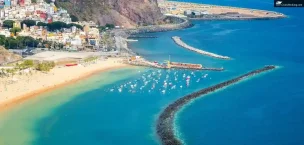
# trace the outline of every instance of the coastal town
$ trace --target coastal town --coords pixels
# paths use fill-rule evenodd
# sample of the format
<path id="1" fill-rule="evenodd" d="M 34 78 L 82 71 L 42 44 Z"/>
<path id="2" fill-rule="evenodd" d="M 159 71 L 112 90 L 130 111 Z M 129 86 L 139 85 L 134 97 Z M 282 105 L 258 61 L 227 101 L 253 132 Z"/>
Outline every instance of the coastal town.
<path id="1" fill-rule="evenodd" d="M 152 144 L 175 145 L 226 144 L 242 145 L 247 144 L 288 144 L 299 143 L 304 140 L 299 136 L 304 126 L 299 121 L 302 112 L 298 109 L 304 102 L 300 95 L 304 91 L 294 80 L 302 79 L 301 74 L 304 62 L 301 55 L 302 50 L 300 44 L 304 31 L 303 27 L 304 20 L 298 12 L 304 12 L 287 8 L 275 8 L 276 3 L 285 4 L 285 1 L 235 1 L 159 0 L 0 0 L 0 145 L 79 145 L 88 144 L 93 145 L 106 144 L 117 145 L 130 144 L 139 145 Z M 280 88 L 290 91 L 278 92 Z M 291 69 L 297 67 L 297 72 Z"/>
<path id="2" fill-rule="evenodd" d="M 128 47 L 128 43 L 132 43 L 137 42 L 136 38 L 145 38 L 149 39 L 155 37 L 143 36 L 137 35 L 148 32 L 156 32 L 182 29 L 193 26 L 190 21 L 193 16 L 204 15 L 202 18 L 210 17 L 207 15 L 217 15 L 219 10 L 224 13 L 238 11 L 243 14 L 247 14 L 249 10 L 214 6 L 206 6 L 199 4 L 193 4 L 167 1 L 159 2 L 160 9 L 165 17 L 166 24 L 146 26 L 136 26 L 132 29 L 126 29 L 122 26 L 111 24 L 107 24 L 102 26 L 92 21 L 79 21 L 77 17 L 69 14 L 67 10 L 56 6 L 55 0 L 50 0 L 48 3 L 43 0 L 5 0 L 0 2 L 0 53 L 5 54 L 0 57 L 0 71 L 1 79 L 0 90 L 1 96 L 6 96 L 0 98 L 0 104 L 6 104 L 8 100 L 19 98 L 37 91 L 54 88 L 58 85 L 76 80 L 93 73 L 113 68 L 128 67 L 131 65 L 149 67 L 160 69 L 187 69 L 194 70 L 223 71 L 225 68 L 216 68 L 205 66 L 202 64 L 193 64 L 185 62 L 171 62 L 170 58 L 164 64 L 153 60 L 149 60 L 137 55 Z M 177 45 L 191 51 L 204 55 L 216 58 L 230 60 L 229 56 L 223 56 L 192 47 L 181 41 L 181 38 L 176 36 L 172 38 Z M 263 11 L 256 10 L 252 10 L 250 18 L 282 18 L 282 14 L 271 12 L 264 13 Z M 27 83 L 34 84 L 35 88 L 27 85 Z M 49 81 L 45 81 L 47 77 Z M 71 74 L 70 72 L 76 72 Z"/>

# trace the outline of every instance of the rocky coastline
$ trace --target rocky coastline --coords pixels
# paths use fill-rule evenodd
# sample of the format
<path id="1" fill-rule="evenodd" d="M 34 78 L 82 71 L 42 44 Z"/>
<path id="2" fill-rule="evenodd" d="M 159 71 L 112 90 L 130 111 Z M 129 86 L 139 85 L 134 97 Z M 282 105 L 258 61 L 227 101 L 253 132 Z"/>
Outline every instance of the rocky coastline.
<path id="1" fill-rule="evenodd" d="M 167 16 L 167 18 L 172 20 L 176 22 L 175 23 L 169 24 L 158 25 L 144 26 L 139 27 L 135 29 L 127 29 L 126 32 L 127 33 L 130 35 L 140 34 L 145 33 L 162 32 L 177 30 L 182 29 L 188 28 L 194 26 L 188 19 L 174 16 Z"/>
<path id="2" fill-rule="evenodd" d="M 185 105 L 191 101 L 204 95 L 211 93 L 220 89 L 237 83 L 247 78 L 255 76 L 264 72 L 270 71 L 276 69 L 276 66 L 270 65 L 269 65 L 262 68 L 255 70 L 252 71 L 245 74 L 229 80 L 210 87 L 202 89 L 198 91 L 185 96 L 177 100 L 171 104 L 167 106 L 163 112 L 160 115 L 157 122 L 156 130 L 162 144 L 165 145 L 181 145 L 183 144 L 181 140 L 176 137 L 174 132 L 174 128 L 173 123 L 174 125 L 174 119 L 177 112 L 178 111 Z"/>

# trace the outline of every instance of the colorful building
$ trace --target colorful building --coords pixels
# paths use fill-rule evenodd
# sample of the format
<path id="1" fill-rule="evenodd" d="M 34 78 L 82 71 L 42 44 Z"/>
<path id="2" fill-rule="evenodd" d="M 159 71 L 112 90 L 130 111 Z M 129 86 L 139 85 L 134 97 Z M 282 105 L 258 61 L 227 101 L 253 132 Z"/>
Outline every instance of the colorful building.
<path id="1" fill-rule="evenodd" d="M 3 8 L 5 4 L 5 0 L 0 0 L 0 8 Z"/>
<path id="2" fill-rule="evenodd" d="M 10 7 L 11 5 L 11 0 L 5 0 L 5 6 Z"/>
<path id="3" fill-rule="evenodd" d="M 25 6 L 25 0 L 19 0 L 18 3 L 20 6 Z"/>

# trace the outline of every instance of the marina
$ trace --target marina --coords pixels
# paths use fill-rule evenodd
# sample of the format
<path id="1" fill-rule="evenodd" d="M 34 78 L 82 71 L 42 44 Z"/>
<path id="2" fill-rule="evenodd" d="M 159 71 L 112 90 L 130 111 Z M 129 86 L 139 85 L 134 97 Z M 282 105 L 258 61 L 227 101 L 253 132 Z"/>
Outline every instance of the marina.
<path id="1" fill-rule="evenodd" d="M 136 60 L 136 57 L 131 57 L 131 59 L 127 59 L 123 60 L 123 63 L 131 65 L 140 66 L 156 68 L 161 69 L 177 69 L 194 70 L 200 70 L 217 71 L 222 71 L 224 70 L 223 66 L 222 68 L 220 68 L 204 67 L 200 64 L 185 63 L 179 62 L 171 62 L 170 59 L 164 63 L 161 64 L 155 61 L 154 62 L 150 61 L 147 60 L 138 56 Z"/>
<path id="2" fill-rule="evenodd" d="M 191 51 L 193 51 L 200 54 L 216 58 L 228 60 L 231 59 L 230 57 L 226 56 L 219 55 L 214 53 L 209 52 L 190 46 L 181 40 L 181 38 L 177 36 L 173 36 L 172 38 L 176 44 L 182 47 Z"/>

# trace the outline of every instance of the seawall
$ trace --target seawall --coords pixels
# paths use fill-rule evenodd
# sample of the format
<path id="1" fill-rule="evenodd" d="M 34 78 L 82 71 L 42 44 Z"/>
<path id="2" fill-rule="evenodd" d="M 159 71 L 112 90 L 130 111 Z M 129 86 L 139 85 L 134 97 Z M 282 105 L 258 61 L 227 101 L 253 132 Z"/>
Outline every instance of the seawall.
<path id="1" fill-rule="evenodd" d="M 188 18 L 191 20 L 229 20 L 233 21 L 242 20 L 269 20 L 278 19 L 287 18 L 285 17 L 219 17 L 209 18 L 205 18 L 201 17 L 203 18 Z"/>
<path id="2" fill-rule="evenodd" d="M 198 91 L 185 96 L 177 100 L 171 104 L 167 106 L 163 112 L 159 116 L 156 128 L 157 133 L 163 145 L 181 145 L 183 144 L 181 140 L 176 137 L 174 133 L 174 125 L 173 127 L 174 122 L 174 118 L 177 111 L 178 111 L 185 105 L 189 102 L 204 95 L 208 94 L 220 89 L 237 83 L 247 78 L 252 77 L 261 73 L 276 69 L 276 66 L 270 65 L 259 69 L 255 70 L 252 71 L 237 77 L 221 83 L 215 85 L 207 88 L 202 89 Z"/>
<path id="3" fill-rule="evenodd" d="M 175 36 L 171 38 L 173 39 L 173 41 L 178 45 L 182 47 L 191 51 L 193 51 L 200 54 L 216 58 L 223 59 L 227 60 L 231 58 L 227 56 L 224 56 L 213 53 L 198 49 L 188 45 L 184 42 L 182 41 L 180 37 Z"/>
<path id="4" fill-rule="evenodd" d="M 193 26 L 193 25 L 188 19 L 184 18 L 177 17 L 173 16 L 166 16 L 166 17 L 174 22 L 173 24 L 169 24 L 157 25 L 145 26 L 139 27 L 135 29 L 130 29 L 126 30 L 126 34 L 127 33 L 130 35 L 145 33 L 160 32 L 170 31 L 182 29 L 188 28 Z"/>

